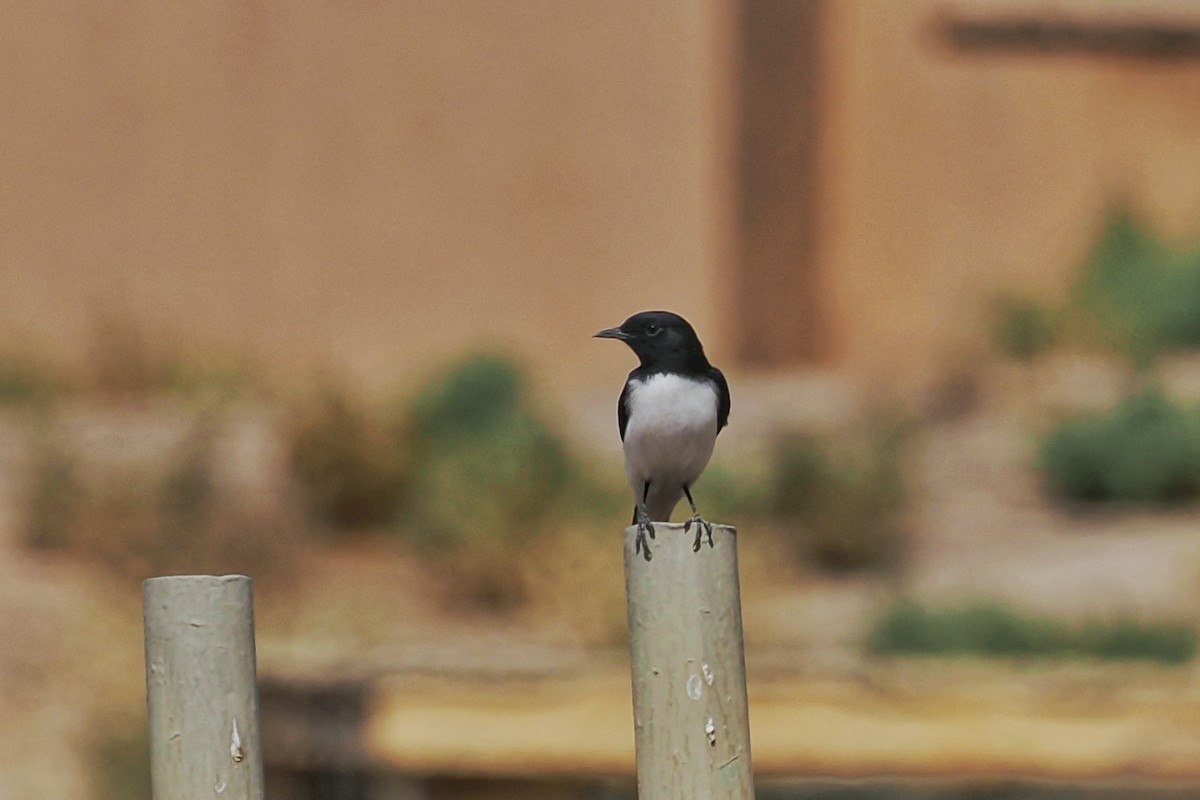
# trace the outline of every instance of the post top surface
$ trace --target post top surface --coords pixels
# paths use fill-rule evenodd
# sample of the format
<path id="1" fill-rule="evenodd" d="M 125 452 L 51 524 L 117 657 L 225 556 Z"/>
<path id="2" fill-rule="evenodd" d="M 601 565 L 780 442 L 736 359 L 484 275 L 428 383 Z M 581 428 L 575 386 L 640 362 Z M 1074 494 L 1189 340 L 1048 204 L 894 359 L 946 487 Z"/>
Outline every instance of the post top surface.
<path id="1" fill-rule="evenodd" d="M 209 575 L 181 575 L 159 576 L 148 578 L 143 581 L 143 586 L 166 583 L 185 583 L 183 582 L 221 584 L 247 582 L 251 580 L 248 576 L 236 574 L 219 576 Z"/>

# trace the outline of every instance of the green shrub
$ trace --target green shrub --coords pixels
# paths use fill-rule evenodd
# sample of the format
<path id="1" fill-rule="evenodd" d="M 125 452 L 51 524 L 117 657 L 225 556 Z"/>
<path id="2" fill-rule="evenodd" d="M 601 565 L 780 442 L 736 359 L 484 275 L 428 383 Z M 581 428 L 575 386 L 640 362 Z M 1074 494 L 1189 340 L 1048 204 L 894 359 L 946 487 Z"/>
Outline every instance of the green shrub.
<path id="1" fill-rule="evenodd" d="M 535 527 L 563 493 L 569 481 L 569 463 L 563 443 L 527 411 L 513 411 L 494 420 L 491 428 L 479 430 L 477 437 L 428 440 L 420 452 L 414 501 L 419 519 L 426 529 L 444 540 L 460 542 L 480 536 L 509 537 Z"/>
<path id="2" fill-rule="evenodd" d="M 438 442 L 485 437 L 501 423 L 522 409 L 524 401 L 521 375 L 516 367 L 505 358 L 493 355 L 478 355 L 452 366 L 446 373 L 425 387 L 412 402 L 411 415 L 414 422 L 414 432 L 419 442 Z"/>
<path id="3" fill-rule="evenodd" d="M 528 577 L 519 560 L 536 555 L 534 540 L 571 513 L 611 516 L 625 506 L 610 489 L 592 480 L 585 468 L 572 457 L 562 439 L 544 422 L 528 398 L 520 371 L 505 358 L 481 354 L 456 363 L 421 389 L 409 406 L 408 427 L 412 469 L 411 502 L 397 530 L 428 547 L 446 578 L 447 602 L 494 612 L 508 610 L 524 602 L 529 594 Z"/>
<path id="4" fill-rule="evenodd" d="M 998 602 L 983 600 L 945 609 L 931 609 L 911 599 L 899 599 L 885 610 L 868 637 L 867 645 L 872 654 L 892 656 L 917 655 L 955 655 L 989 657 L 1087 657 L 1110 660 L 1148 660 L 1170 664 L 1184 663 L 1194 657 L 1197 644 L 1196 630 L 1186 624 L 1166 622 L 1144 622 L 1122 619 L 1111 622 L 1093 622 L 1074 627 L 1060 620 L 1020 613 Z"/>
<path id="5" fill-rule="evenodd" d="M 1042 440 L 1038 458 L 1048 489 L 1056 496 L 1082 502 L 1119 501 L 1147 504 L 1178 503 L 1200 497 L 1200 413 L 1174 403 L 1157 390 L 1149 389 L 1128 397 L 1109 413 L 1087 414 L 1064 420 Z"/>
<path id="6" fill-rule="evenodd" d="M 1162 351 L 1200 348 L 1200 249 L 1175 250 L 1156 238 L 1127 212 L 1118 212 L 1111 218 L 1084 267 L 1074 293 L 1073 307 L 1093 329 L 1099 329 L 1103 342 L 1127 353 L 1140 365 L 1147 365 Z"/>
<path id="7" fill-rule="evenodd" d="M 1070 641 L 1067 626 L 1060 621 L 1021 615 L 998 603 L 982 601 L 950 613 L 946 625 L 951 631 L 951 639 L 957 639 L 955 651 L 997 657 L 1013 657 L 1039 655 L 1059 655 L 1065 652 Z"/>
<path id="8" fill-rule="evenodd" d="M 411 405 L 411 431 L 414 469 L 413 530 L 440 544 L 458 545 L 471 541 L 509 541 L 536 532 L 552 510 L 561 510 L 563 502 L 584 479 L 582 470 L 570 457 L 562 440 L 538 417 L 527 400 L 519 371 L 503 358 L 487 355 L 472 357 L 455 366 L 422 390 Z"/>
<path id="9" fill-rule="evenodd" d="M 1110 216 L 1083 265 L 1066 304 L 1055 309 L 1017 296 L 1004 296 L 995 303 L 992 315 L 992 340 L 998 351 L 1015 360 L 1030 361 L 1062 339 L 1113 349 L 1128 356 L 1138 368 L 1148 368 L 1162 352 L 1200 348 L 1200 247 L 1175 248 L 1165 243 L 1126 210 L 1118 210 Z"/>
<path id="10" fill-rule="evenodd" d="M 1035 302 L 1013 296 L 1006 296 L 998 300 L 993 311 L 993 326 L 992 337 L 994 345 L 1003 355 L 1018 361 L 1030 361 L 1050 349 L 1056 341 L 1056 322 L 1050 309 Z"/>
<path id="11" fill-rule="evenodd" d="M 340 530 L 384 525 L 427 544 L 454 549 L 468 543 L 483 554 L 539 531 L 550 514 L 579 509 L 615 509 L 610 494 L 588 479 L 586 471 L 570 457 L 563 441 L 542 421 L 527 398 L 519 371 L 504 358 L 483 354 L 453 365 L 420 389 L 404 409 L 399 425 L 381 413 L 354 402 L 343 392 L 327 391 L 299 415 L 292 432 L 291 467 L 312 516 Z"/>
<path id="12" fill-rule="evenodd" d="M 290 435 L 290 459 L 292 472 L 310 515 L 322 523 L 336 528 L 351 529 L 387 525 L 395 521 L 405 501 L 407 474 L 403 440 L 395 426 L 385 423 L 379 415 L 356 403 L 344 392 L 328 388 L 297 414 Z"/>
<path id="13" fill-rule="evenodd" d="M 1166 622 L 1138 622 L 1126 619 L 1107 624 L 1090 623 L 1079 633 L 1081 650 L 1097 657 L 1112 660 L 1125 660 L 1146 659 L 1166 663 L 1185 663 L 1194 657 L 1197 645 L 1197 635 L 1195 630 L 1188 626 Z"/>
<path id="14" fill-rule="evenodd" d="M 905 437 L 903 426 L 889 425 L 872 432 L 867 441 L 835 450 L 828 441 L 798 433 L 781 438 L 775 448 L 771 470 L 770 505 L 774 516 L 791 532 L 805 556 L 824 568 L 840 572 L 885 567 L 901 557 L 906 533 L 903 515 L 906 499 L 900 455 Z"/>
<path id="15" fill-rule="evenodd" d="M 947 623 L 944 615 L 936 615 L 922 605 L 906 598 L 902 598 L 891 605 L 876 624 L 868 639 L 868 650 L 878 654 L 899 655 L 948 652 L 954 647 L 955 631 Z"/>

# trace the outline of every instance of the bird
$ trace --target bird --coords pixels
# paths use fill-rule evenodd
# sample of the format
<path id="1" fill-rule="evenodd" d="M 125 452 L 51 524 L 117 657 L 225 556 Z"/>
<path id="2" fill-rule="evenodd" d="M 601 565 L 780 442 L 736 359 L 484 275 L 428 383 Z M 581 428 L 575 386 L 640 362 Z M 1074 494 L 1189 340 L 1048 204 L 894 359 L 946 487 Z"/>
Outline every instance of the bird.
<path id="1" fill-rule="evenodd" d="M 636 524 L 635 554 L 642 554 L 647 562 L 652 558 L 647 538 L 655 538 L 653 521 L 668 521 L 679 500 L 686 497 L 693 513 L 683 528 L 697 527 L 692 551 L 699 552 L 703 532 L 712 548 L 712 525 L 701 517 L 690 491 L 710 461 L 718 434 L 727 424 L 732 400 L 724 373 L 708 361 L 701 342 L 691 324 L 679 314 L 660 310 L 635 313 L 617 327 L 600 330 L 594 337 L 624 341 L 639 359 L 639 366 L 629 373 L 617 403 L 618 428 L 622 440 L 627 477 L 636 497 L 632 524 Z"/>

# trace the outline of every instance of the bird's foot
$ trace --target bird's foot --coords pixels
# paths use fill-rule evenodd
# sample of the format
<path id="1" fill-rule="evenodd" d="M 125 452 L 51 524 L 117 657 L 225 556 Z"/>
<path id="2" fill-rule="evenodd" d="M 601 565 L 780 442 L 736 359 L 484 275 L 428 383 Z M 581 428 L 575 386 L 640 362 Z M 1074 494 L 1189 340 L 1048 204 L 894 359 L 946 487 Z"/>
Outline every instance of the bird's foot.
<path id="1" fill-rule="evenodd" d="M 648 544 L 647 537 L 651 539 L 655 538 L 655 529 L 648 515 L 639 515 L 637 522 L 637 533 L 635 539 L 635 554 L 642 554 L 647 562 L 651 561 L 652 555 Z"/>
<path id="2" fill-rule="evenodd" d="M 697 553 L 700 549 L 702 541 L 702 536 L 706 536 L 707 542 L 710 548 L 714 547 L 712 532 L 712 524 L 702 518 L 699 513 L 695 513 L 692 517 L 687 520 L 684 525 L 685 534 L 690 529 L 692 525 L 696 525 L 696 530 L 695 539 L 693 545 L 693 551 Z"/>

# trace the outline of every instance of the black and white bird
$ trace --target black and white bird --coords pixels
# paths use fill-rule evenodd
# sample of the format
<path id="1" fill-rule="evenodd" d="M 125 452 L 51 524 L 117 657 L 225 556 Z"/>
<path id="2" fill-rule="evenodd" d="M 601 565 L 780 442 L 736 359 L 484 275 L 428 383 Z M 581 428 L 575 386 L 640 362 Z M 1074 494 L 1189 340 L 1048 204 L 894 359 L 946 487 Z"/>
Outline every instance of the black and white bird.
<path id="1" fill-rule="evenodd" d="M 690 490 L 710 460 L 718 433 L 726 426 L 730 410 L 730 394 L 724 374 L 710 363 L 693 328 L 682 316 L 666 311 L 645 311 L 629 317 L 619 327 L 602 330 L 594 337 L 618 339 L 626 343 L 638 357 L 641 365 L 630 372 L 618 401 L 618 424 L 623 445 L 627 476 L 635 494 L 634 522 L 638 527 L 635 550 L 651 560 L 647 537 L 654 538 L 653 521 L 668 521 L 679 500 L 686 496 L 692 512 L 684 530 L 697 526 L 693 550 L 699 551 L 703 532 L 712 547 L 712 525 L 700 516 Z"/>

